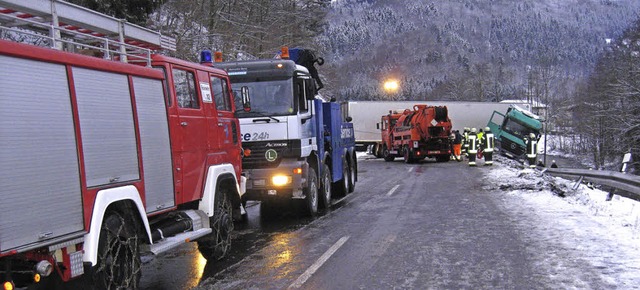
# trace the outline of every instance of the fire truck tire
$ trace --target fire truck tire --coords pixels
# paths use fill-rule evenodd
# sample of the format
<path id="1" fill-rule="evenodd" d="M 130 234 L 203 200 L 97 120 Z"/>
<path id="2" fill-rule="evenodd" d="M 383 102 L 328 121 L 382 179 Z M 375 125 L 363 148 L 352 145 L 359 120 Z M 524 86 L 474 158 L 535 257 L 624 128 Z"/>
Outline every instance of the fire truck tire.
<path id="1" fill-rule="evenodd" d="M 383 145 L 383 156 L 385 161 L 390 162 L 394 160 L 396 158 L 392 155 L 391 155 L 386 145 Z"/>
<path id="2" fill-rule="evenodd" d="M 318 198 L 319 193 L 318 188 L 318 179 L 317 175 L 315 171 L 312 167 L 309 167 L 309 174 L 307 183 L 307 187 L 303 190 L 305 197 L 303 201 L 303 207 L 305 215 L 313 217 L 317 215 L 318 209 L 318 203 L 319 196 Z"/>
<path id="3" fill-rule="evenodd" d="M 341 180 L 338 181 L 332 185 L 332 188 L 334 192 L 334 196 L 339 197 L 345 197 L 348 192 L 349 167 L 346 159 L 343 159 L 342 166 L 342 176 Z"/>
<path id="4" fill-rule="evenodd" d="M 197 240 L 199 250 L 204 258 L 208 260 L 219 260 L 225 257 L 231 247 L 231 233 L 234 229 L 233 218 L 233 207 L 229 196 L 225 190 L 220 189 L 215 193 L 214 214 L 210 219 L 210 226 L 213 230 L 212 233 Z"/>
<path id="5" fill-rule="evenodd" d="M 320 191 L 321 199 L 320 199 L 322 207 L 326 210 L 330 210 L 329 209 L 331 205 L 331 174 L 329 166 L 327 164 L 323 164 L 323 169 L 321 177 L 321 189 Z"/>
<path id="6" fill-rule="evenodd" d="M 105 213 L 105 217 L 101 228 L 98 249 L 98 262 L 94 269 L 94 276 L 93 282 L 96 289 L 138 289 L 141 273 L 141 264 L 139 247 L 141 241 L 138 237 L 138 234 L 132 226 L 133 221 L 127 220 L 125 215 L 115 210 L 110 210 Z"/>
<path id="7" fill-rule="evenodd" d="M 353 157 L 349 159 L 349 170 L 348 189 L 349 194 L 355 190 L 355 186 L 357 173 L 357 168 L 356 159 Z"/>

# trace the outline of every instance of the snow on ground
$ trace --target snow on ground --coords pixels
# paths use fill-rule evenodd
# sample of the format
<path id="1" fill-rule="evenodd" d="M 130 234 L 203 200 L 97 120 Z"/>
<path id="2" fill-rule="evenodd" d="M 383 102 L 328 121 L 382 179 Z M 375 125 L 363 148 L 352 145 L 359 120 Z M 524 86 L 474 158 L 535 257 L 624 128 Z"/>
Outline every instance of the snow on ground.
<path id="1" fill-rule="evenodd" d="M 607 192 L 588 187 L 584 184 L 573 190 L 575 182 L 561 178 L 553 177 L 538 170 L 524 167 L 519 163 L 509 159 L 498 157 L 495 166 L 485 171 L 489 184 L 485 184 L 485 189 L 503 195 L 504 208 L 514 216 L 514 221 L 522 230 L 522 234 L 534 253 L 532 259 L 546 274 L 543 282 L 549 286 L 561 288 L 597 288 L 640 289 L 640 202 L 618 196 L 606 202 Z"/>

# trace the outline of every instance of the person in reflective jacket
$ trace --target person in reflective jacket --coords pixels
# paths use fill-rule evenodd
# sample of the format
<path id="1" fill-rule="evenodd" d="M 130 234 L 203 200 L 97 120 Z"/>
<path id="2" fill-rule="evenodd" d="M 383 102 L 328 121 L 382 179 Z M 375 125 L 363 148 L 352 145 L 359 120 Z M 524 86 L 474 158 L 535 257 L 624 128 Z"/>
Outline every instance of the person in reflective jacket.
<path id="1" fill-rule="evenodd" d="M 524 139 L 526 146 L 526 156 L 528 160 L 530 169 L 531 168 L 535 168 L 536 166 L 537 152 L 537 139 L 534 133 L 530 133 L 529 136 L 524 138 Z"/>
<path id="2" fill-rule="evenodd" d="M 484 145 L 483 143 L 484 150 L 485 166 L 491 166 L 493 163 L 492 156 L 494 149 L 494 135 L 491 131 L 489 127 L 485 127 L 484 140 Z"/>
<path id="3" fill-rule="evenodd" d="M 476 132 L 476 128 L 472 128 L 469 134 L 468 135 L 468 165 L 471 166 L 476 166 L 476 155 L 478 152 L 478 142 Z"/>
<path id="4" fill-rule="evenodd" d="M 461 152 L 464 156 L 468 156 L 468 150 L 469 146 L 468 139 L 470 128 L 466 127 L 464 127 L 463 132 L 463 139 L 462 152 Z"/>

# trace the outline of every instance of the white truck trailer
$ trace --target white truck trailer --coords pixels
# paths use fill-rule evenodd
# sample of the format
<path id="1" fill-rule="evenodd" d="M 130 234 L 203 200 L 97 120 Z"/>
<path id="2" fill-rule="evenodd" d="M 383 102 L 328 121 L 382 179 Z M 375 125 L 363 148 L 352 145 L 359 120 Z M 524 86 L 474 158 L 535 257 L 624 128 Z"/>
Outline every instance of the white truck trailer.
<path id="1" fill-rule="evenodd" d="M 374 145 L 381 142 L 381 133 L 377 126 L 381 119 L 382 115 L 388 114 L 390 110 L 400 110 L 409 109 L 418 104 L 424 104 L 432 106 L 447 106 L 450 118 L 453 124 L 453 130 L 458 130 L 462 131 L 464 127 L 474 128 L 485 128 L 494 111 L 506 112 L 512 102 L 469 102 L 447 101 L 349 101 L 349 113 L 353 120 L 357 149 L 362 152 L 370 145 Z M 531 104 L 517 103 L 521 107 L 531 111 Z"/>

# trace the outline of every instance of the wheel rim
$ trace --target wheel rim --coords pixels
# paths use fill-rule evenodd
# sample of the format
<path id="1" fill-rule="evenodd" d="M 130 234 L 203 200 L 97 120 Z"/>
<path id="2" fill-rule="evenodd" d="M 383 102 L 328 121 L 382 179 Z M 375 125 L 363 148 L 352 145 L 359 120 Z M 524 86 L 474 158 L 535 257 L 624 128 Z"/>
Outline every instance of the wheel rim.
<path id="1" fill-rule="evenodd" d="M 344 189 L 345 194 L 348 193 L 348 185 L 349 171 L 348 173 L 349 168 L 347 162 L 344 162 L 343 167 L 343 182 L 342 182 Z"/>
<path id="2" fill-rule="evenodd" d="M 330 207 L 331 193 L 331 178 L 330 174 L 329 167 L 325 165 L 323 168 L 323 181 L 322 179 L 323 185 L 323 193 L 325 204 L 325 208 L 329 208 Z"/>
<path id="3" fill-rule="evenodd" d="M 317 212 L 318 202 L 318 189 L 316 180 L 317 179 L 312 177 L 311 179 L 310 177 L 309 192 L 309 197 L 308 195 L 309 200 L 309 204 L 310 210 L 312 214 L 316 212 Z"/>
<path id="4" fill-rule="evenodd" d="M 350 177 L 351 183 L 355 185 L 356 175 L 356 169 L 355 164 L 354 166 L 352 162 L 352 166 L 350 168 Z"/>

